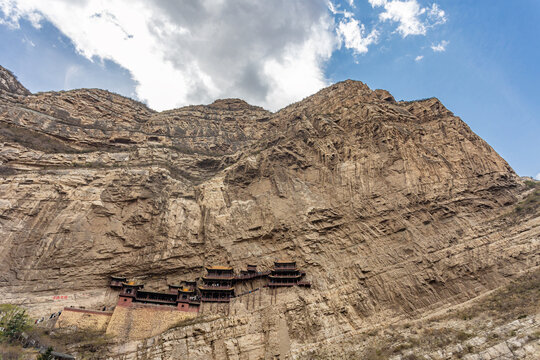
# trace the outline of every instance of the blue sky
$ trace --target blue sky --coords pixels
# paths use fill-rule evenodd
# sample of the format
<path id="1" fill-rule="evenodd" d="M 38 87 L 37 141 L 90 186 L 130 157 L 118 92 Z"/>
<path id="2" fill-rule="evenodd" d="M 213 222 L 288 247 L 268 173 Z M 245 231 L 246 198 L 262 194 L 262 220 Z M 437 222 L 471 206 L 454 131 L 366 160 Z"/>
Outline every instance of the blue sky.
<path id="1" fill-rule="evenodd" d="M 219 97 L 239 97 L 273 110 L 312 94 L 322 87 L 344 79 L 362 80 L 372 88 L 382 88 L 391 92 L 397 100 L 409 100 L 435 96 L 500 153 L 520 175 L 540 176 L 540 105 L 538 88 L 540 77 L 540 1 L 534 0 L 440 0 L 436 1 L 406 0 L 303 1 L 285 0 L 255 4 L 249 0 L 191 2 L 141 1 L 66 1 L 0 0 L 0 64 L 14 72 L 31 92 L 89 87 L 103 88 L 143 101 L 158 110 L 196 103 L 207 103 Z"/>

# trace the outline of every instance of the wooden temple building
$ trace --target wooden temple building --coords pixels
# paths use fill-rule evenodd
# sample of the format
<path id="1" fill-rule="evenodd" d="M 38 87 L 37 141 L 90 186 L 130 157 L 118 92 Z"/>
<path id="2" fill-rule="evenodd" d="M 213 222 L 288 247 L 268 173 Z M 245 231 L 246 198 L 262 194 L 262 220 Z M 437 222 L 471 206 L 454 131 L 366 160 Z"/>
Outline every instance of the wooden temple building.
<path id="1" fill-rule="evenodd" d="M 234 290 L 233 283 L 235 279 L 233 268 L 226 266 L 210 266 L 206 267 L 207 273 L 202 279 L 204 284 L 198 287 L 201 293 L 201 300 L 205 302 L 229 302 L 231 297 L 234 297 Z"/>
<path id="2" fill-rule="evenodd" d="M 139 304 L 162 305 L 176 307 L 178 310 L 192 312 L 199 312 L 200 300 L 196 294 L 195 289 L 191 289 L 185 286 L 181 286 L 169 285 L 169 292 L 165 293 L 148 291 L 143 290 L 144 285 L 131 282 L 124 282 L 120 291 L 117 305 L 128 307 L 138 303 Z"/>
<path id="3" fill-rule="evenodd" d="M 123 285 L 122 284 L 126 282 L 127 282 L 127 278 L 123 277 L 113 276 L 111 276 L 110 287 L 114 289 L 122 289 Z"/>
<path id="4" fill-rule="evenodd" d="M 138 303 L 143 304 L 173 306 L 181 311 L 198 312 L 201 302 L 208 302 L 229 303 L 230 299 L 235 297 L 235 286 L 253 280 L 262 281 L 266 283 L 263 287 L 275 288 L 296 286 L 311 287 L 311 283 L 304 279 L 306 273 L 298 268 L 294 260 L 280 260 L 274 262 L 274 267 L 267 271 L 258 271 L 256 265 L 248 264 L 246 269 L 235 275 L 233 267 L 227 266 L 206 266 L 207 274 L 202 277 L 202 284 L 195 281 L 182 281 L 179 285 L 169 284 L 167 293 L 148 291 L 143 290 L 145 285 L 128 282 L 125 277 L 111 276 L 110 287 L 115 290 L 120 290 L 117 306 L 131 306 Z"/>
<path id="5" fill-rule="evenodd" d="M 271 271 L 271 274 L 268 275 L 269 280 L 268 287 L 272 288 L 281 287 L 291 287 L 296 285 L 301 286 L 309 287 L 312 285 L 310 283 L 301 279 L 305 276 L 305 272 L 299 270 L 296 265 L 296 262 L 291 260 L 282 260 L 274 262 L 274 267 Z"/>

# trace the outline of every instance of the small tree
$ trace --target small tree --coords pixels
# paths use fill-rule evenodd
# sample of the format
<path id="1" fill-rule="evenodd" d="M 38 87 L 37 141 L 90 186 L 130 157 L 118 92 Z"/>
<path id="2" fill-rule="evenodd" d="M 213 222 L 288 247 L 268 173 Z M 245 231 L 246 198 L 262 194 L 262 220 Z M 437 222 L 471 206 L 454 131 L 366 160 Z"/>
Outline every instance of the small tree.
<path id="1" fill-rule="evenodd" d="M 13 341 L 25 331 L 31 327 L 29 318 L 25 310 L 16 306 L 7 304 L 0 307 L 0 339 L 5 339 L 9 341 Z"/>

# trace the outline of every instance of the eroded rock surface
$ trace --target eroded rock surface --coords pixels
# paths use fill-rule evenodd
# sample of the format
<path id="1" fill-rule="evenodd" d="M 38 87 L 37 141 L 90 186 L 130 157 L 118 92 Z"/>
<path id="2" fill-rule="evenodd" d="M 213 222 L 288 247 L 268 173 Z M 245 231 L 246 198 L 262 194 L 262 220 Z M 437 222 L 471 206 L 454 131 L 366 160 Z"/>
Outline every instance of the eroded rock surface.
<path id="1" fill-rule="evenodd" d="M 526 186 L 501 157 L 436 99 L 398 103 L 386 90 L 373 91 L 360 82 L 346 80 L 273 114 L 237 99 L 218 100 L 212 104 L 186 107 L 158 113 L 135 101 L 101 90 L 87 89 L 53 93 L 29 94 L 3 71 L 0 92 L 0 292 L 3 301 L 25 304 L 32 314 L 41 316 L 69 305 L 95 307 L 111 304 L 115 299 L 106 288 L 109 274 L 122 274 L 162 289 L 166 283 L 201 276 L 204 265 L 229 263 L 238 270 L 251 262 L 268 269 L 276 258 L 294 258 L 313 283 L 312 289 L 282 290 L 273 305 L 267 293 L 250 308 L 237 302 L 235 312 L 206 312 L 197 323 L 178 328 L 146 341 L 118 345 L 115 351 L 134 358 L 144 352 L 151 358 L 176 358 L 179 354 L 197 358 L 307 357 L 320 351 L 346 346 L 372 326 L 423 315 L 476 297 L 540 265 L 540 219 L 537 213 L 518 215 L 514 205 L 526 195 Z"/>

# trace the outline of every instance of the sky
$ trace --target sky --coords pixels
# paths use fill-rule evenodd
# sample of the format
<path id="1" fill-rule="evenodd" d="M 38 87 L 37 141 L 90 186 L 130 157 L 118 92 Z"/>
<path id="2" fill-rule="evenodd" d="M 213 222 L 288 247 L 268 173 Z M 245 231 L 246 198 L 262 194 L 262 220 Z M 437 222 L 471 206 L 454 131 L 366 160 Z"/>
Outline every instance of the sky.
<path id="1" fill-rule="evenodd" d="M 347 79 L 361 80 L 373 89 L 387 89 L 398 101 L 436 97 L 492 146 L 520 175 L 540 178 L 540 45 L 540 0 L 275 0 L 269 1 L 235 0 L 0 0 L 0 64 L 14 72 L 23 85 L 33 92 L 82 88 L 102 88 L 142 101 L 155 110 L 163 110 L 192 104 L 209 103 L 218 98 L 237 97 L 273 111 L 306 97 L 333 83 Z"/>

